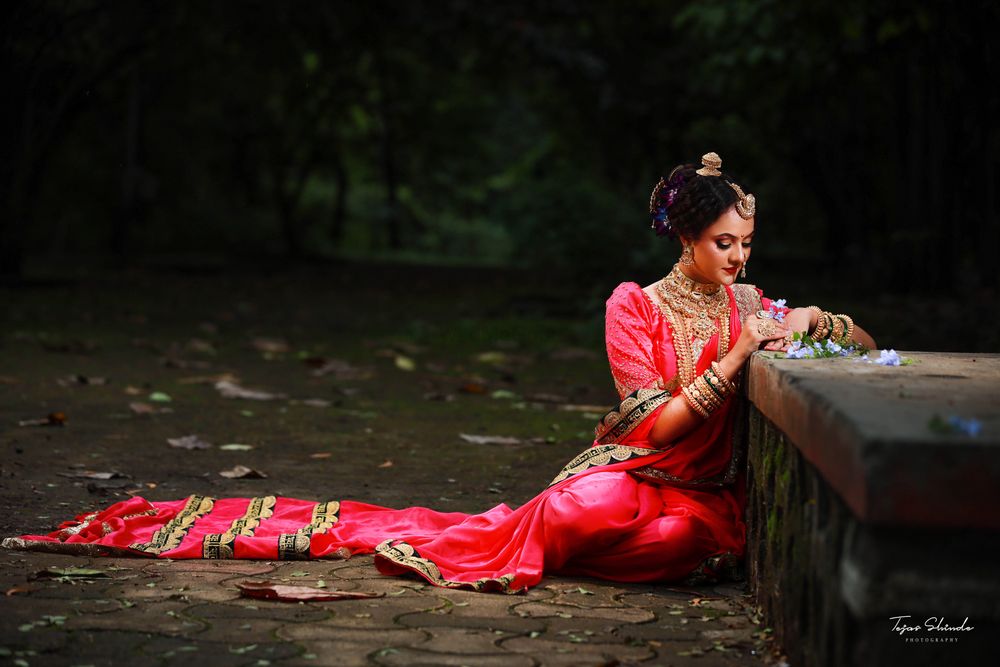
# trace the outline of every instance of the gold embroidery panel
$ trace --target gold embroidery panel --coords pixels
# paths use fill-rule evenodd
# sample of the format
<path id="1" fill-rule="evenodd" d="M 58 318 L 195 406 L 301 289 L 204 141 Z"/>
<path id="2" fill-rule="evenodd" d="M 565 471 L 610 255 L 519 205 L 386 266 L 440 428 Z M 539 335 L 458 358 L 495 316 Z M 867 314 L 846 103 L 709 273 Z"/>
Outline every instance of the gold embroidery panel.
<path id="1" fill-rule="evenodd" d="M 175 517 L 154 533 L 149 542 L 143 543 L 133 543 L 129 548 L 155 555 L 176 548 L 193 525 L 197 519 L 211 511 L 214 504 L 214 498 L 198 495 L 192 495 L 188 499 L 184 507 Z"/>
<path id="2" fill-rule="evenodd" d="M 376 554 L 398 565 L 417 572 L 436 585 L 449 588 L 468 588 L 476 591 L 491 590 L 497 590 L 507 593 L 516 593 L 520 591 L 511 590 L 510 586 L 514 579 L 514 574 L 509 574 L 494 578 L 483 578 L 470 582 L 462 582 L 445 579 L 434 562 L 421 556 L 414 547 L 405 542 L 388 539 L 377 546 L 375 550 Z"/>
<path id="3" fill-rule="evenodd" d="M 233 521 L 226 532 L 219 534 L 207 534 L 203 540 L 203 558 L 210 559 L 230 559 L 234 557 L 234 550 L 233 546 L 236 536 L 252 536 L 262 520 L 272 516 L 276 500 L 275 496 L 252 498 L 243 516 Z"/>
<path id="4" fill-rule="evenodd" d="M 552 486 L 570 477 L 578 474 L 596 466 L 602 466 L 644 456 L 662 453 L 662 450 L 627 446 L 625 445 L 608 444 L 594 446 L 583 451 L 566 465 L 548 486 Z"/>
<path id="5" fill-rule="evenodd" d="M 627 397 L 617 406 L 604 415 L 595 429 L 595 436 L 601 444 L 612 444 L 625 437 L 639 424 L 654 411 L 672 398 L 668 392 L 655 389 L 641 389 L 634 392 Z"/>
<path id="6" fill-rule="evenodd" d="M 280 535 L 278 539 L 277 554 L 277 558 L 281 560 L 301 560 L 308 559 L 310 555 L 310 536 L 299 533 L 294 533 Z"/>

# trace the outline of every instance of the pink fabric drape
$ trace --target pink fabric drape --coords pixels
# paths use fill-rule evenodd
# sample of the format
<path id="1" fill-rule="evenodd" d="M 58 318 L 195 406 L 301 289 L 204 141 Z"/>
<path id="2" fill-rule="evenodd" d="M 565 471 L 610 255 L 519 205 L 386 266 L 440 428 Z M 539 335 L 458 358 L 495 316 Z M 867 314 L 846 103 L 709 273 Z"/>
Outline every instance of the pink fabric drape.
<path id="1" fill-rule="evenodd" d="M 712 579 L 738 565 L 744 551 L 744 476 L 739 469 L 740 454 L 733 436 L 734 398 L 690 433 L 663 450 L 652 449 L 647 433 L 670 396 L 663 391 L 678 372 L 670 322 L 637 284 L 623 282 L 607 300 L 606 341 L 611 370 L 625 406 L 634 405 L 636 393 L 654 396 L 652 409 L 636 424 L 628 426 L 626 435 L 609 444 L 598 439 L 547 488 L 517 510 L 501 504 L 480 514 L 446 513 L 420 507 L 392 509 L 351 501 L 316 502 L 280 497 L 212 499 L 196 496 L 180 501 L 152 502 L 136 497 L 90 515 L 81 515 L 48 535 L 27 535 L 4 541 L 8 547 L 91 553 L 108 552 L 172 558 L 316 558 L 375 552 L 377 568 L 385 574 L 417 573 L 436 585 L 517 592 L 537 584 L 544 573 L 571 573 L 621 581 L 666 581 Z M 719 334 L 714 335 L 695 362 L 699 374 L 718 356 Z M 730 289 L 729 339 L 735 341 L 740 332 L 740 312 Z M 681 388 L 675 383 L 668 391 L 676 397 Z"/>

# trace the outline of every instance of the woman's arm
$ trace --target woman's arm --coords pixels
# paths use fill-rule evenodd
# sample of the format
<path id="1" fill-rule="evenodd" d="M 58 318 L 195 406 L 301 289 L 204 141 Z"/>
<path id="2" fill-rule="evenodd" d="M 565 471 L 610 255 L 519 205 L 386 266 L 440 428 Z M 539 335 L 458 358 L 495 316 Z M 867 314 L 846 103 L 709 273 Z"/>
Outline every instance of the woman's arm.
<path id="1" fill-rule="evenodd" d="M 663 407 L 649 433 L 650 444 L 658 448 L 664 448 L 702 423 L 705 419 L 696 412 L 682 395 L 678 394 Z M 790 330 L 781 324 L 772 336 L 762 336 L 758 330 L 758 324 L 763 321 L 754 315 L 747 318 L 743 325 L 740 337 L 732 348 L 719 363 L 722 371 L 727 378 L 733 381 L 751 354 L 758 349 L 763 342 L 783 338 Z"/>
<path id="2" fill-rule="evenodd" d="M 816 308 L 793 308 L 785 315 L 785 322 L 791 331 L 797 331 L 810 334 L 817 328 L 819 315 Z M 877 345 L 874 339 L 861 327 L 855 324 L 853 333 L 849 340 L 870 349 L 876 349 Z M 767 343 L 763 349 L 785 351 L 788 347 L 788 341 L 774 340 Z"/>

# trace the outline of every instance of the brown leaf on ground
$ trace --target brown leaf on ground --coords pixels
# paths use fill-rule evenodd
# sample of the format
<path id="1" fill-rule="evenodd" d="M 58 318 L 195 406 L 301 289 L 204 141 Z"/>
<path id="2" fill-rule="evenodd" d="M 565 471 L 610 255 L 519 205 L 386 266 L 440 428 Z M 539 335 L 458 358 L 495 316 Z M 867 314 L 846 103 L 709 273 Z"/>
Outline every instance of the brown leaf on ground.
<path id="1" fill-rule="evenodd" d="M 310 458 L 315 459 L 326 459 L 332 457 L 332 452 L 317 452 L 310 455 Z"/>
<path id="2" fill-rule="evenodd" d="M 69 478 L 77 478 L 99 480 L 107 480 L 127 477 L 121 473 L 114 471 L 96 471 L 82 470 L 69 473 L 57 472 L 56 475 Z"/>
<path id="3" fill-rule="evenodd" d="M 131 385 L 127 385 L 123 392 L 128 395 L 140 395 L 146 393 L 142 388 Z"/>
<path id="4" fill-rule="evenodd" d="M 264 353 L 281 354 L 289 352 L 290 348 L 289 343 L 283 339 L 264 337 L 256 337 L 251 341 L 252 346 L 257 350 Z"/>
<path id="5" fill-rule="evenodd" d="M 292 404 L 300 404 L 312 407 L 330 407 L 332 403 L 326 399 L 312 398 L 313 399 L 293 400 L 289 402 Z"/>
<path id="6" fill-rule="evenodd" d="M 10 588 L 5 591 L 5 596 L 10 597 L 16 595 L 23 594 L 27 594 L 35 590 L 35 588 L 28 586 L 15 586 Z"/>
<path id="7" fill-rule="evenodd" d="M 373 593 L 357 591 L 341 591 L 326 589 L 320 589 L 303 586 L 296 586 L 276 584 L 266 581 L 244 581 L 237 584 L 242 596 L 253 598 L 274 600 L 288 602 L 311 601 L 330 601 L 377 598 L 382 597 L 382 593 Z"/>
<path id="8" fill-rule="evenodd" d="M 386 459 L 384 462 L 378 465 L 378 468 L 388 468 L 393 466 L 394 462 L 390 459 Z"/>
<path id="9" fill-rule="evenodd" d="M 108 384 L 107 378 L 101 377 L 90 377 L 83 375 L 76 374 L 67 376 L 57 379 L 58 384 L 65 387 L 82 385 L 99 386 Z"/>
<path id="10" fill-rule="evenodd" d="M 241 465 L 237 465 L 228 470 L 219 471 L 220 476 L 232 479 L 260 479 L 267 478 L 267 476 L 264 472 Z"/>
<path id="11" fill-rule="evenodd" d="M 223 381 L 236 383 L 239 379 L 236 375 L 227 372 L 223 374 L 195 376 L 177 379 L 177 384 L 215 384 Z"/>
<path id="12" fill-rule="evenodd" d="M 522 440 L 515 437 L 491 435 L 477 435 L 460 433 L 459 437 L 464 440 L 473 444 L 492 445 L 512 445 L 521 444 Z"/>
<path id="13" fill-rule="evenodd" d="M 224 398 L 267 401 L 268 400 L 276 400 L 288 398 L 285 394 L 274 393 L 258 390 L 253 390 L 245 388 L 233 382 L 226 380 L 215 383 L 215 387 Z"/>
<path id="14" fill-rule="evenodd" d="M 212 444 L 204 440 L 197 435 L 188 435 L 177 438 L 168 438 L 167 441 L 171 447 L 191 450 L 198 449 L 207 449 L 212 447 Z"/>
<path id="15" fill-rule="evenodd" d="M 464 393 L 475 394 L 485 394 L 487 391 L 486 387 L 483 384 L 475 382 L 469 382 L 460 386 L 459 390 Z"/>
<path id="16" fill-rule="evenodd" d="M 345 360 L 332 358 L 314 357 L 310 357 L 303 361 L 307 364 L 306 365 L 313 369 L 311 374 L 316 377 L 320 377 L 332 374 L 337 380 L 363 380 L 371 378 L 374 375 L 371 369 L 355 366 Z"/>
<path id="17" fill-rule="evenodd" d="M 63 426 L 68 419 L 65 413 L 61 412 L 52 412 L 47 417 L 40 419 L 22 420 L 18 422 L 18 426 Z"/>
<path id="18" fill-rule="evenodd" d="M 265 401 L 285 398 L 285 394 L 276 394 L 260 390 L 255 390 L 247 389 L 231 382 L 218 382 L 215 387 L 223 398 L 233 399 L 254 400 Z M 246 416 L 253 416 L 251 413 Z"/>
<path id="19" fill-rule="evenodd" d="M 173 412 L 173 409 L 168 407 L 156 407 L 147 403 L 139 402 L 131 402 L 129 405 L 130 409 L 135 415 L 140 415 L 164 414 Z"/>
<path id="20" fill-rule="evenodd" d="M 69 579 L 87 579 L 110 578 L 110 575 L 104 571 L 95 569 L 70 566 L 65 568 L 57 567 L 52 567 L 36 572 L 28 578 L 35 579 L 47 579 L 45 578 L 57 579 L 65 581 Z"/>

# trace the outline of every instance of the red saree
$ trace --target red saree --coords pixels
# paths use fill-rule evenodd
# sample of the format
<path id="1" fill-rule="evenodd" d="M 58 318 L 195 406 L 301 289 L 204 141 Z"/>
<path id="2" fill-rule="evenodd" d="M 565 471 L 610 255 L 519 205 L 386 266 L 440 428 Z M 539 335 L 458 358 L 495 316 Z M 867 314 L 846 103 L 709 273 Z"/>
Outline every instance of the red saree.
<path id="1" fill-rule="evenodd" d="M 722 357 L 739 334 L 744 317 L 769 304 L 752 285 L 728 286 L 729 318 L 701 348 L 675 339 L 675 315 L 634 283 L 622 283 L 607 301 L 606 342 L 612 373 L 622 401 L 602 418 L 593 444 L 564 467 L 546 489 L 517 510 L 501 504 L 481 514 L 445 513 L 419 507 L 392 509 L 351 501 L 314 502 L 281 497 L 215 499 L 202 496 L 167 502 L 150 502 L 138 496 L 64 523 L 54 533 L 5 539 L 4 547 L 48 551 L 178 558 L 230 558 L 285 559 L 336 557 L 359 553 L 374 553 L 376 566 L 383 574 L 417 573 L 435 585 L 519 593 L 538 583 L 544 573 L 580 574 L 618 581 L 706 581 L 732 575 L 742 559 L 745 539 L 743 475 L 738 398 L 731 398 L 705 422 L 663 450 L 651 447 L 647 436 L 660 410 L 691 380 L 682 375 L 701 372 L 714 360 Z"/>

